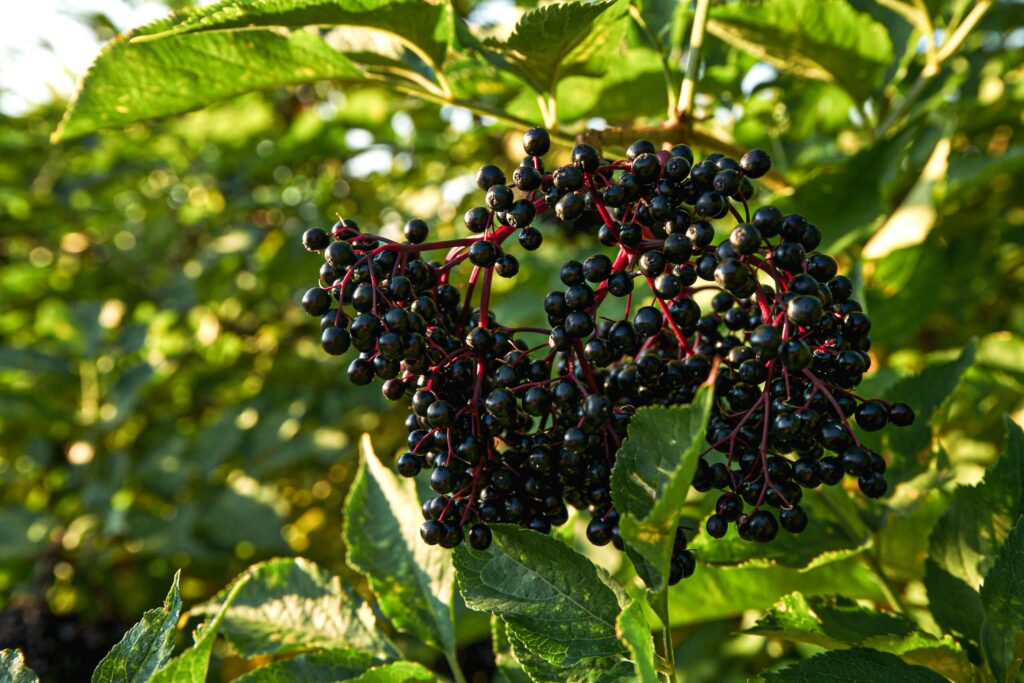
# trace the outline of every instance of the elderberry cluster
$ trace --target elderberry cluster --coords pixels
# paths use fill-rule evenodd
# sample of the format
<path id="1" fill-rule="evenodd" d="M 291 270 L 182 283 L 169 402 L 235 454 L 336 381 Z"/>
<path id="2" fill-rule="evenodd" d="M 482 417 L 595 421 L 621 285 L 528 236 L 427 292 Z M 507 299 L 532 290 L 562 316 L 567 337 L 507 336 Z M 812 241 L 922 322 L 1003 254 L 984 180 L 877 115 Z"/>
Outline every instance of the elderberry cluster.
<path id="1" fill-rule="evenodd" d="M 551 148 L 547 131 L 534 127 L 523 138 L 526 156 L 509 178 L 495 165 L 483 165 L 475 178 L 485 200 L 463 216 L 469 236 L 431 243 L 425 221 L 409 220 L 400 243 L 364 231 L 352 220 L 339 220 L 330 234 L 315 227 L 302 236 L 306 250 L 323 253 L 318 285 L 303 296 L 305 311 L 321 319 L 322 348 L 334 356 L 357 350 L 346 371 L 351 382 L 364 386 L 379 377 L 388 400 L 409 401 L 408 448 L 396 461 L 398 473 L 411 478 L 426 469 L 435 496 L 423 505 L 422 539 L 450 548 L 466 539 L 480 550 L 491 544 L 490 522 L 514 523 L 544 533 L 568 520 L 568 506 L 589 512 L 588 540 L 623 548 L 609 478 L 632 415 L 642 406 L 690 404 L 702 384 L 713 384 L 715 401 L 693 487 L 720 492 L 705 532 L 721 538 L 732 522 L 744 540 L 769 541 L 782 529 L 799 534 L 809 522 L 800 503 L 803 489 L 838 484 L 851 474 L 865 495 L 879 498 L 886 490 L 884 458 L 861 445 L 850 419 L 866 432 L 913 422 L 910 406 L 863 399 L 852 392 L 870 366 L 870 322 L 834 259 L 817 251 L 822 232 L 803 217 L 766 205 L 750 213 L 755 180 L 771 170 L 767 153 L 753 149 L 737 160 L 715 153 L 698 162 L 686 144 L 662 151 L 644 139 L 629 145 L 625 160 L 608 161 L 589 143 L 573 147 L 571 163 L 546 171 L 542 158 Z M 543 301 L 548 327 L 520 328 L 501 324 L 490 302 L 492 277 L 515 278 L 520 265 L 513 251 L 539 249 L 552 222 L 594 235 L 609 250 L 561 266 L 562 289 L 550 292 Z M 670 582 L 692 574 L 695 562 L 682 527 L 677 532 Z M 455 275 L 464 263 L 469 276 Z"/>

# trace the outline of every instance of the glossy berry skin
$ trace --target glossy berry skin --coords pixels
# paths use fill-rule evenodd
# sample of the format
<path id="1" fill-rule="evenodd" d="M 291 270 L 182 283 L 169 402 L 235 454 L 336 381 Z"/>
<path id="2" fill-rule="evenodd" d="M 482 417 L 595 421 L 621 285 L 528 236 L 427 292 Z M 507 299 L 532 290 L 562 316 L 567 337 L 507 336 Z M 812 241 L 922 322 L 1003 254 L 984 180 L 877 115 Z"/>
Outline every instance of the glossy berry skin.
<path id="1" fill-rule="evenodd" d="M 490 547 L 492 540 L 492 533 L 489 527 L 482 524 L 478 524 L 471 528 L 468 535 L 468 541 L 473 549 L 483 551 Z"/>
<path id="2" fill-rule="evenodd" d="M 888 418 L 891 423 L 897 426 L 904 427 L 913 424 L 915 417 L 913 409 L 908 405 L 904 403 L 893 403 L 888 410 Z"/>
<path id="3" fill-rule="evenodd" d="M 771 161 L 769 155 L 761 149 L 754 149 L 745 153 L 740 160 L 739 165 L 744 174 L 750 178 L 759 178 L 765 175 L 771 167 Z"/>
<path id="4" fill-rule="evenodd" d="M 549 151 L 551 142 L 548 132 L 544 128 L 538 127 L 529 129 L 524 135 L 523 140 L 523 148 L 527 155 L 534 156 L 543 156 Z"/>
<path id="5" fill-rule="evenodd" d="M 332 300 L 330 294 L 322 288 L 316 287 L 306 291 L 302 298 L 302 306 L 309 315 L 317 317 L 322 316 L 331 308 Z"/>
<path id="6" fill-rule="evenodd" d="M 413 219 L 406 223 L 403 229 L 403 233 L 406 239 L 413 244 L 419 244 L 425 241 L 429 233 L 429 228 L 425 221 L 418 219 Z"/>
<path id="7" fill-rule="evenodd" d="M 310 228 L 303 233 L 302 240 L 303 245 L 306 250 L 312 252 L 318 252 L 326 249 L 330 242 L 330 238 L 326 232 L 320 228 Z"/>

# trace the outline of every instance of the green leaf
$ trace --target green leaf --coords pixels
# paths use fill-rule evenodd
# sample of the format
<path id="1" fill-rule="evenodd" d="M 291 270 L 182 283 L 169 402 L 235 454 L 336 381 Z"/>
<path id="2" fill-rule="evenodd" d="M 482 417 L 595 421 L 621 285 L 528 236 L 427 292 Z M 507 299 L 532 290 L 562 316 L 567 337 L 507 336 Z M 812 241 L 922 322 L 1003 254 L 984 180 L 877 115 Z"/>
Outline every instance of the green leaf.
<path id="1" fill-rule="evenodd" d="M 846 683 L 877 683 L 881 681 L 888 683 L 932 683 L 946 681 L 943 677 L 926 668 L 905 663 L 898 656 L 869 649 L 858 648 L 822 653 L 777 672 L 765 673 L 761 676 L 768 683 L 818 683 L 829 680 L 840 680 Z"/>
<path id="2" fill-rule="evenodd" d="M 352 26 L 384 32 L 399 39 L 434 69 L 444 64 L 455 27 L 450 3 L 413 0 L 265 0 L 259 2 L 243 2 L 239 0 L 224 1 L 177 15 L 170 26 L 137 38 L 136 42 L 159 40 L 188 33 L 274 27 L 296 29 L 308 26 Z"/>
<path id="3" fill-rule="evenodd" d="M 987 473 L 982 483 L 976 486 L 960 486 L 955 491 L 948 509 L 935 526 L 930 538 L 925 583 L 931 598 L 931 608 L 939 624 L 973 639 L 977 637 L 984 613 L 978 591 L 1018 518 L 1024 513 L 1024 434 L 1020 427 L 1006 418 L 1007 437 L 1005 453 Z"/>
<path id="4" fill-rule="evenodd" d="M 37 675 L 29 668 L 25 664 L 24 654 L 19 650 L 4 649 L 0 653 L 0 683 L 38 683 L 39 679 Z"/>
<path id="5" fill-rule="evenodd" d="M 349 680 L 353 683 L 411 683 L 421 681 L 435 683 L 440 680 L 436 674 L 417 663 L 401 661 L 386 664 L 373 668 Z"/>
<path id="6" fill-rule="evenodd" d="M 646 573 L 650 589 L 657 591 L 664 587 L 680 515 L 701 452 L 705 446 L 703 437 L 710 411 L 712 392 L 703 387 L 692 404 L 684 406 L 641 408 L 630 422 L 627 437 L 619 451 L 611 479 L 613 501 L 621 516 L 619 527 L 625 543 L 647 561 Z"/>
<path id="7" fill-rule="evenodd" d="M 531 680 L 537 683 L 633 683 L 635 679 L 634 669 L 631 663 L 620 658 L 595 658 L 585 659 L 565 667 L 560 667 L 551 663 L 533 651 L 511 632 L 508 636 L 515 658 Z"/>
<path id="8" fill-rule="evenodd" d="M 920 373 L 897 381 L 884 394 L 885 400 L 892 402 L 904 402 L 912 406 L 917 418 L 911 426 L 886 430 L 886 441 L 889 451 L 912 459 L 928 447 L 932 440 L 933 417 L 957 387 L 965 373 L 974 361 L 977 344 L 973 341 L 966 345 L 957 358 L 944 362 L 929 364 Z"/>
<path id="9" fill-rule="evenodd" d="M 599 571 L 588 559 L 551 537 L 511 525 L 492 525 L 493 543 L 487 551 L 477 551 L 460 544 L 454 551 L 454 560 L 460 590 L 469 608 L 500 615 L 508 625 L 510 634 L 516 636 L 531 650 L 553 664 L 564 667 L 586 658 L 616 655 L 624 650 L 616 635 L 616 620 L 620 611 L 616 594 Z"/>
<path id="10" fill-rule="evenodd" d="M 866 14 L 855 11 L 845 0 L 767 0 L 758 4 L 724 4 L 713 9 L 707 27 L 709 32 L 729 44 L 739 48 L 783 71 L 793 73 L 802 77 L 838 84 L 860 103 L 871 95 L 893 58 L 892 48 L 886 28 Z"/>
<path id="11" fill-rule="evenodd" d="M 305 31 L 283 33 L 275 29 L 187 34 L 135 45 L 129 41 L 138 31 L 115 39 L 100 55 L 90 69 L 53 137 L 54 142 L 66 140 L 102 129 L 193 110 L 252 90 L 324 80 L 360 79 L 362 71 L 342 54 L 332 49 L 318 36 Z M 167 19 L 144 30 L 171 25 Z"/>
<path id="12" fill-rule="evenodd" d="M 341 585 L 340 579 L 309 561 L 301 558 L 280 558 L 257 564 L 249 568 L 246 573 L 251 577 L 225 614 L 221 628 L 223 634 L 241 656 L 248 658 L 263 655 L 277 655 L 314 649 L 354 649 L 385 657 L 394 657 L 398 654 L 378 629 L 372 609 L 356 594 Z M 219 608 L 224 598 L 218 596 L 204 607 L 208 612 Z"/>
<path id="13" fill-rule="evenodd" d="M 913 622 L 903 616 L 866 608 L 847 598 L 813 597 L 807 598 L 798 592 L 787 596 L 764 615 L 747 633 L 812 644 L 823 648 L 836 649 L 861 646 L 895 654 L 912 663 L 922 664 L 955 680 L 973 680 L 978 674 L 958 644 L 949 636 L 940 639 L 918 630 Z"/>
<path id="14" fill-rule="evenodd" d="M 758 544 L 741 539 L 734 525 L 730 526 L 726 535 L 720 539 L 712 539 L 706 534 L 698 534 L 690 548 L 699 556 L 701 562 L 713 565 L 770 566 L 778 565 L 798 570 L 813 569 L 864 552 L 871 544 L 870 538 L 865 538 L 862 543 L 853 542 L 841 526 L 829 520 L 815 518 L 814 523 L 798 536 L 791 534 L 781 534 L 770 543 Z"/>
<path id="15" fill-rule="evenodd" d="M 170 589 L 162 607 L 147 611 L 140 622 L 134 625 L 100 662 L 92 675 L 92 683 L 139 683 L 150 680 L 154 673 L 168 662 L 172 654 L 177 623 L 181 610 L 181 599 L 179 589 L 180 571 L 175 576 Z"/>
<path id="16" fill-rule="evenodd" d="M 652 635 L 645 616 L 642 603 L 635 600 L 629 603 L 620 614 L 617 623 L 617 630 L 619 637 L 630 652 L 637 680 L 641 683 L 658 683 L 658 676 L 655 666 L 655 654 Z"/>
<path id="17" fill-rule="evenodd" d="M 251 575 L 243 574 L 236 581 L 223 601 L 220 609 L 211 621 L 202 624 L 196 629 L 193 646 L 170 661 L 149 679 L 149 683 L 204 683 L 207 678 L 211 653 L 220 627 L 226 612 L 237 595 L 251 579 Z"/>
<path id="18" fill-rule="evenodd" d="M 383 465 L 373 451 L 369 435 L 364 435 L 360 443 L 362 465 L 352 486 L 346 505 L 344 532 L 350 563 L 368 577 L 380 608 L 398 630 L 413 634 L 428 644 L 450 653 L 456 649 L 451 607 L 454 577 L 449 552 L 437 546 L 427 546 L 419 537 L 418 529 L 421 521 L 415 513 L 421 506 L 414 481 L 399 478 Z"/>
<path id="19" fill-rule="evenodd" d="M 297 656 L 257 668 L 237 679 L 235 683 L 332 683 L 336 681 L 347 680 L 359 675 L 371 667 L 375 663 L 371 654 L 361 652 L 340 650 L 326 650 Z"/>
<path id="20" fill-rule="evenodd" d="M 624 31 L 627 7 L 624 2 L 611 1 L 589 3 L 569 2 L 546 5 L 529 11 L 522 16 L 508 40 L 503 42 L 492 40 L 486 42 L 486 47 L 504 59 L 511 70 L 539 93 L 554 94 L 560 79 L 572 75 L 599 75 L 602 70 L 595 70 L 594 57 L 607 56 Z"/>
<path id="21" fill-rule="evenodd" d="M 1009 683 L 1015 680 L 1024 656 L 1024 517 L 1020 517 L 1000 551 L 994 564 L 987 574 L 981 589 L 981 600 L 985 610 L 985 616 L 981 631 L 980 642 L 990 669 L 997 681 Z"/>
<path id="22" fill-rule="evenodd" d="M 512 647 L 506 625 L 502 619 L 496 615 L 491 615 L 491 639 L 492 649 L 495 655 L 495 683 L 528 683 L 532 680 L 512 653 Z"/>
<path id="23" fill-rule="evenodd" d="M 780 566 L 765 567 L 755 566 L 731 567 L 700 564 L 694 575 L 669 589 L 671 626 L 704 622 L 741 615 L 748 610 L 766 610 L 787 594 L 800 590 L 805 595 L 832 595 L 840 593 L 851 598 L 862 598 L 880 601 L 885 599 L 878 587 L 877 581 L 859 558 L 853 557 L 806 571 L 795 570 Z"/>

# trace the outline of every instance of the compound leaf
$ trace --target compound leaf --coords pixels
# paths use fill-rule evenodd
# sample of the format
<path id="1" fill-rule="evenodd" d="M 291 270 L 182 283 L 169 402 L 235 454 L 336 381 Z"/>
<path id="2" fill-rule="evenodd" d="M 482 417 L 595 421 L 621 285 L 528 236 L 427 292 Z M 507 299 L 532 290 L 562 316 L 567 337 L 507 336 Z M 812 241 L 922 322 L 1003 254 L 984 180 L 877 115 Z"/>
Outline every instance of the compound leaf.
<path id="1" fill-rule="evenodd" d="M 148 680 L 152 683 L 205 683 L 207 676 L 213 646 L 226 611 L 241 590 L 251 579 L 250 575 L 243 574 L 234 584 L 223 601 L 219 610 L 212 620 L 202 624 L 196 629 L 193 646 L 168 662 Z"/>
<path id="2" fill-rule="evenodd" d="M 632 664 L 620 658 L 612 658 L 606 657 L 585 659 L 571 665 L 561 667 L 553 664 L 531 650 L 525 643 L 510 632 L 508 636 L 513 655 L 529 678 L 536 683 L 635 683 L 635 674 Z"/>
<path id="3" fill-rule="evenodd" d="M 966 345 L 957 358 L 928 365 L 918 374 L 903 378 L 887 389 L 884 395 L 885 400 L 892 402 L 904 402 L 912 406 L 917 418 L 911 426 L 886 430 L 886 442 L 890 451 L 911 459 L 929 446 L 932 437 L 933 417 L 957 387 L 962 377 L 974 362 L 977 344 L 973 341 Z"/>
<path id="4" fill-rule="evenodd" d="M 847 683 L 876 683 L 881 680 L 890 683 L 937 683 L 947 679 L 926 668 L 908 664 L 895 655 L 864 648 L 830 651 L 792 665 L 777 672 L 763 673 L 762 678 L 767 683 L 818 683 L 829 680 L 841 680 Z"/>
<path id="5" fill-rule="evenodd" d="M 913 622 L 903 616 L 866 608 L 847 598 L 823 597 L 806 597 L 800 593 L 794 593 L 785 597 L 763 616 L 747 633 L 807 643 L 831 649 L 854 647 L 867 647 L 901 656 L 904 660 L 925 665 L 955 680 L 972 680 L 977 674 L 959 645 L 948 636 L 940 639 L 918 630 Z"/>
<path id="6" fill-rule="evenodd" d="M 301 655 L 280 661 L 255 669 L 237 679 L 237 683 L 329 683 L 350 679 L 366 671 L 375 663 L 371 654 L 362 652 L 338 650 L 325 650 Z"/>
<path id="7" fill-rule="evenodd" d="M 996 558 L 995 563 L 986 575 L 981 590 L 981 601 L 985 610 L 980 639 L 983 652 L 995 679 L 1001 683 L 1014 681 L 1024 656 L 1024 517 L 1020 517 Z"/>
<path id="8" fill-rule="evenodd" d="M 169 27 L 170 21 L 165 20 L 115 39 L 99 56 L 86 75 L 53 137 L 54 142 L 73 138 L 102 129 L 193 110 L 221 100 L 258 89 L 324 80 L 361 79 L 362 71 L 345 56 L 329 47 L 318 35 L 304 31 L 257 30 L 187 34 L 139 44 L 130 42 L 132 37 L 155 26 Z"/>
<path id="9" fill-rule="evenodd" d="M 0 651 L 0 683 L 38 683 L 39 678 L 30 668 L 25 665 L 25 661 L 23 653 L 19 650 L 6 649 Z"/>
<path id="10" fill-rule="evenodd" d="M 354 649 L 385 657 L 394 657 L 398 654 L 378 629 L 372 609 L 355 593 L 342 586 L 339 579 L 313 563 L 301 558 L 280 558 L 254 565 L 246 571 L 252 578 L 240 591 L 225 613 L 221 627 L 222 633 L 240 655 L 247 658 L 272 654 L 277 655 L 314 649 Z M 205 606 L 207 611 L 218 610 L 224 599 L 220 595 Z"/>
<path id="11" fill-rule="evenodd" d="M 399 478 L 383 465 L 373 451 L 368 434 L 360 442 L 362 465 L 352 486 L 346 506 L 344 533 L 348 545 L 348 561 L 368 577 L 381 609 L 399 630 L 414 634 L 425 642 L 445 651 L 454 652 L 455 639 L 451 608 L 454 577 L 449 552 L 439 547 L 425 545 L 419 537 L 419 520 L 408 512 L 421 506 L 413 480 Z"/>
<path id="12" fill-rule="evenodd" d="M 618 453 L 612 475 L 612 495 L 615 506 L 621 516 L 619 528 L 625 542 L 647 562 L 643 575 L 651 590 L 661 590 L 665 584 L 680 514 L 701 452 L 705 446 L 703 437 L 711 407 L 712 391 L 702 387 L 692 404 L 684 406 L 643 408 L 631 419 L 627 437 Z"/>
<path id="13" fill-rule="evenodd" d="M 154 673 L 168 662 L 172 654 L 177 623 L 181 610 L 181 599 L 179 589 L 180 572 L 175 575 L 171 587 L 162 607 L 147 611 L 140 622 L 134 625 L 101 661 L 92 674 L 92 683 L 139 683 L 150 680 Z"/>
<path id="14" fill-rule="evenodd" d="M 935 525 L 930 538 L 925 583 L 931 598 L 932 611 L 940 625 L 974 639 L 979 633 L 984 612 L 978 592 L 1016 521 L 1024 512 L 1024 434 L 1020 427 L 1006 418 L 1007 437 L 1005 453 L 987 473 L 982 483 L 976 486 L 960 486 L 955 491 L 948 509 Z"/>
<path id="15" fill-rule="evenodd" d="M 844 0 L 768 0 L 757 4 L 723 4 L 713 10 L 707 26 L 708 31 L 725 42 L 745 51 L 777 68 L 806 78 L 836 83 L 860 103 L 873 92 L 893 58 L 891 42 L 885 27 L 865 13 L 857 12 Z"/>
<path id="16" fill-rule="evenodd" d="M 530 650 L 556 666 L 567 667 L 587 658 L 617 655 L 624 650 L 616 635 L 616 620 L 620 611 L 616 594 L 596 567 L 586 558 L 550 536 L 509 525 L 497 524 L 492 526 L 493 544 L 485 551 L 470 549 L 463 544 L 455 549 L 454 560 L 460 590 L 469 608 L 500 615 L 509 627 L 509 632 L 525 644 Z"/>
<path id="17" fill-rule="evenodd" d="M 626 15 L 626 4 L 613 0 L 606 2 L 569 2 L 546 5 L 526 12 L 521 18 L 507 41 L 488 40 L 485 46 L 504 59 L 510 70 L 539 92 L 553 94 L 560 79 L 572 75 L 600 75 L 593 68 L 593 58 L 611 51 L 613 43 L 621 36 Z"/>
<path id="18" fill-rule="evenodd" d="M 636 676 L 635 680 L 641 683 L 657 683 L 659 679 L 655 666 L 655 654 L 652 636 L 644 612 L 642 603 L 635 600 L 629 603 L 620 614 L 617 623 L 617 630 L 619 637 L 630 652 Z"/>
<path id="19" fill-rule="evenodd" d="M 190 33 L 258 28 L 279 27 L 295 29 L 310 26 L 355 26 L 384 32 L 396 37 L 417 53 L 432 67 L 437 68 L 445 61 L 454 30 L 453 12 L 448 2 L 424 2 L 420 0 L 265 0 L 259 2 L 245 2 L 237 0 L 227 0 L 175 15 L 170 26 L 154 31 L 147 31 L 144 37 L 137 38 L 136 42 L 158 40 Z"/>

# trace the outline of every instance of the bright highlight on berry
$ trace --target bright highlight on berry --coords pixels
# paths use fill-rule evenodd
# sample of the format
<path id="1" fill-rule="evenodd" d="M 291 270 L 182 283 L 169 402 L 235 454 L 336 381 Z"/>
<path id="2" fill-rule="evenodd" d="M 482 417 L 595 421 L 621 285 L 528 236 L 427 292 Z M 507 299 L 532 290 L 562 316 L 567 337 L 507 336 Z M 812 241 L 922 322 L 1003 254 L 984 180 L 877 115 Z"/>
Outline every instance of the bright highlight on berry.
<path id="1" fill-rule="evenodd" d="M 812 521 L 800 505 L 805 489 L 840 484 L 848 474 L 867 497 L 886 494 L 885 458 L 865 447 L 857 433 L 913 423 L 911 407 L 862 398 L 854 391 L 870 365 L 870 321 L 832 258 L 817 251 L 823 233 L 803 217 L 768 205 L 752 210 L 756 179 L 771 171 L 769 154 L 755 148 L 736 160 L 716 153 L 698 162 L 686 144 L 662 151 L 645 139 L 628 146 L 625 161 L 608 161 L 589 143 L 574 147 L 570 164 L 547 172 L 541 158 L 552 146 L 547 130 L 535 127 L 524 134 L 524 162 L 509 174 L 492 164 L 481 167 L 475 179 L 484 201 L 463 216 L 468 237 L 429 243 L 429 226 L 419 218 L 407 222 L 402 244 L 362 232 L 354 221 L 340 221 L 329 234 L 314 227 L 302 235 L 305 249 L 324 253 L 319 282 L 301 301 L 309 314 L 321 318 L 322 346 L 328 354 L 341 355 L 353 346 L 359 354 L 348 366 L 349 380 L 360 386 L 381 378 L 387 399 L 410 401 L 407 448 L 395 465 L 401 475 L 413 478 L 425 470 L 436 496 L 423 506 L 422 540 L 450 548 L 466 540 L 477 550 L 490 546 L 490 523 L 514 523 L 545 534 L 568 519 L 568 505 L 592 515 L 585 534 L 591 543 L 623 548 L 609 477 L 632 416 L 642 406 L 690 404 L 701 384 L 712 383 L 716 400 L 692 487 L 703 492 L 717 491 L 717 501 L 703 531 L 718 539 L 733 525 L 742 539 L 767 543 L 781 531 L 798 534 Z M 537 250 L 554 223 L 594 236 L 608 250 L 561 266 L 562 289 L 550 292 L 541 303 L 548 327 L 518 328 L 501 324 L 490 293 L 494 275 L 513 279 L 520 270 L 515 250 Z M 673 549 L 670 583 L 692 575 L 696 563 L 681 527 Z M 620 300 L 625 315 L 608 312 L 609 297 Z"/>

